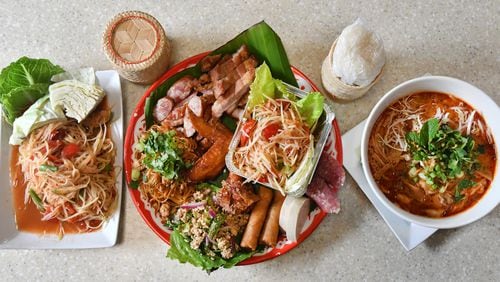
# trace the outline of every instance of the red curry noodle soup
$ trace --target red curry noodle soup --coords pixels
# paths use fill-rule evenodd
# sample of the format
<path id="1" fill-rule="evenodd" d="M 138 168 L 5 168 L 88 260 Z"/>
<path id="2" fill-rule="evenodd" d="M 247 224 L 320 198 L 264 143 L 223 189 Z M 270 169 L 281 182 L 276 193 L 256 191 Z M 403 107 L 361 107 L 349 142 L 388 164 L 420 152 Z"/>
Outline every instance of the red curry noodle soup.
<path id="1" fill-rule="evenodd" d="M 410 213 L 437 218 L 454 215 L 471 207 L 480 200 L 489 188 L 494 176 L 496 157 L 493 138 L 482 116 L 465 102 L 451 95 L 434 92 L 418 92 L 400 99 L 384 110 L 376 122 L 370 135 L 368 151 L 370 169 L 378 186 L 388 199 Z"/>

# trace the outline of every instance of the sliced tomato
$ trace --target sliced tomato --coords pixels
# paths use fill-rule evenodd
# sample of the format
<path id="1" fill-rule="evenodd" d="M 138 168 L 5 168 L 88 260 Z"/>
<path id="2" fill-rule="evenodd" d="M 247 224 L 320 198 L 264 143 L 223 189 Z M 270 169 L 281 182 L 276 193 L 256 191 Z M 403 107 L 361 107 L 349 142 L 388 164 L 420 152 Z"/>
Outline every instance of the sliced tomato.
<path id="1" fill-rule="evenodd" d="M 255 120 L 251 119 L 248 119 L 243 125 L 241 131 L 242 129 L 242 133 L 240 136 L 240 146 L 245 146 L 248 142 L 250 136 L 255 129 L 257 123 Z"/>
<path id="2" fill-rule="evenodd" d="M 77 144 L 71 143 L 67 143 L 62 150 L 61 155 L 62 157 L 67 159 L 72 157 L 76 155 L 80 150 L 80 148 Z"/>
<path id="3" fill-rule="evenodd" d="M 272 123 L 264 128 L 262 131 L 262 136 L 268 140 L 272 137 L 276 135 L 281 128 L 279 124 L 275 123 Z"/>

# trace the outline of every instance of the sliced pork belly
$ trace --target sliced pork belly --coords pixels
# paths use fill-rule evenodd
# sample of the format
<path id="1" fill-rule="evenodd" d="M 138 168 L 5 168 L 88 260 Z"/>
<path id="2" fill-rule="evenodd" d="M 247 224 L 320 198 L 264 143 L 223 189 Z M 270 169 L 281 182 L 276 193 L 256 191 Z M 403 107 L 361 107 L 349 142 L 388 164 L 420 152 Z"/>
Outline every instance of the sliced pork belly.
<path id="1" fill-rule="evenodd" d="M 164 120 L 171 112 L 174 106 L 173 102 L 170 98 L 166 97 L 162 97 L 164 98 L 159 99 L 153 111 L 153 115 L 156 120 L 160 122 Z"/>
<path id="2" fill-rule="evenodd" d="M 171 99 L 176 103 L 180 102 L 186 98 L 191 94 L 192 90 L 198 83 L 197 79 L 194 78 L 190 76 L 186 76 L 181 78 L 173 84 L 167 92 L 167 97 Z"/>
<path id="3" fill-rule="evenodd" d="M 212 116 L 219 118 L 227 109 L 235 108 L 234 106 L 238 104 L 239 100 L 247 93 L 250 85 L 253 81 L 255 76 L 255 69 L 250 70 L 238 80 L 236 81 L 235 85 L 226 92 L 224 96 L 220 97 L 215 102 L 212 106 Z"/>

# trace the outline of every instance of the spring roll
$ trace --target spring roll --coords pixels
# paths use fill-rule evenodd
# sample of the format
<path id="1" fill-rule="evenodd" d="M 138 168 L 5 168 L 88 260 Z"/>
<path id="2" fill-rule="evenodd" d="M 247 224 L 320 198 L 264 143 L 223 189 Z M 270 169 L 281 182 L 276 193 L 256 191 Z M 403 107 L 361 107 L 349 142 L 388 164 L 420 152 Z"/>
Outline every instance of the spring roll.
<path id="1" fill-rule="evenodd" d="M 279 220 L 281 208 L 283 204 L 285 198 L 280 191 L 275 190 L 273 200 L 268 212 L 263 229 L 260 235 L 260 243 L 272 247 L 276 246 L 277 241 L 279 232 Z"/>
<path id="2" fill-rule="evenodd" d="M 241 241 L 240 246 L 251 250 L 255 250 L 257 246 L 260 233 L 266 217 L 268 209 L 273 197 L 273 192 L 268 188 L 261 186 L 258 189 L 258 194 L 261 199 L 257 202 L 252 211 Z"/>

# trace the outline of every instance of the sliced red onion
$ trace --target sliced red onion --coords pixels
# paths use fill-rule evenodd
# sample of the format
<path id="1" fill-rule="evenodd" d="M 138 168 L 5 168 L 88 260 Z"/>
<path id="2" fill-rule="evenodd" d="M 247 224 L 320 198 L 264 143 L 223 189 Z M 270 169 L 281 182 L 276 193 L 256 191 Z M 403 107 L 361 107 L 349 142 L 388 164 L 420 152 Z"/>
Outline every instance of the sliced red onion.
<path id="1" fill-rule="evenodd" d="M 206 201 L 202 201 L 200 202 L 193 202 L 184 204 L 179 207 L 181 208 L 190 210 L 191 209 L 192 209 L 204 206 L 206 203 Z"/>
<path id="2" fill-rule="evenodd" d="M 217 214 L 213 209 L 209 209 L 209 211 L 208 212 L 211 217 L 211 218 L 215 218 L 217 215 Z"/>

